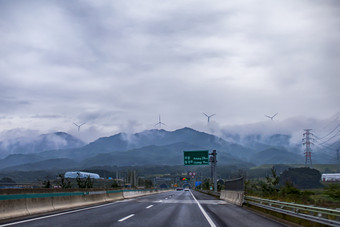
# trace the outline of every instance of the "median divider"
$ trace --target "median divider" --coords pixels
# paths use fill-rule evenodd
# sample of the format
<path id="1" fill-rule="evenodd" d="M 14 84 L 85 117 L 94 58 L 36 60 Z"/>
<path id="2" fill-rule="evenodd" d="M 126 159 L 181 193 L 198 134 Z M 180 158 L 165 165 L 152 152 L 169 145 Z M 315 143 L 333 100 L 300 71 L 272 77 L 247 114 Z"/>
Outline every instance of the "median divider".
<path id="1" fill-rule="evenodd" d="M 6 219 L 14 217 L 24 216 L 29 215 L 29 213 L 26 206 L 26 203 L 21 200 L 23 199 L 14 199 L 10 200 L 1 200 L 0 203 L 0 220 L 2 219 Z"/>
<path id="2" fill-rule="evenodd" d="M 29 198 L 25 199 L 26 207 L 29 214 L 34 214 L 38 213 L 54 211 L 54 208 L 52 204 L 52 197 L 43 197 L 41 198 Z"/>
<path id="3" fill-rule="evenodd" d="M 50 192 L 42 193 L 38 190 L 36 191 L 41 193 L 34 193 L 34 190 L 29 193 L 25 194 L 24 191 L 20 191 L 21 194 L 0 194 L 0 220 L 35 214 L 65 209 L 73 208 L 107 202 L 110 202 L 127 198 L 132 198 L 147 195 L 169 191 L 171 190 L 146 190 L 141 190 L 102 190 L 80 191 L 71 190 L 62 191 L 62 190 Z"/>
<path id="4" fill-rule="evenodd" d="M 64 193 L 64 195 L 51 197 L 54 210 L 58 210 L 76 207 L 84 205 L 86 205 L 86 202 L 84 192 L 76 192 L 71 194 L 69 193 Z"/>
<path id="5" fill-rule="evenodd" d="M 123 192 L 123 197 L 126 198 L 132 198 L 142 196 L 147 194 L 147 192 L 145 191 L 132 190 L 128 190 Z"/>
<path id="6" fill-rule="evenodd" d="M 131 198 L 143 196 L 148 195 L 155 194 L 163 192 L 172 191 L 172 190 L 153 189 L 145 189 L 143 190 L 124 190 L 123 193 L 123 197 L 126 198 Z"/>
<path id="7" fill-rule="evenodd" d="M 222 190 L 220 194 L 220 199 L 224 200 L 230 203 L 240 206 L 242 206 L 244 202 L 244 191 L 238 191 L 226 190 Z"/>
<path id="8" fill-rule="evenodd" d="M 124 199 L 123 194 L 123 190 L 117 191 L 111 190 L 113 191 L 106 191 L 106 201 L 109 202 L 117 200 L 121 200 Z"/>

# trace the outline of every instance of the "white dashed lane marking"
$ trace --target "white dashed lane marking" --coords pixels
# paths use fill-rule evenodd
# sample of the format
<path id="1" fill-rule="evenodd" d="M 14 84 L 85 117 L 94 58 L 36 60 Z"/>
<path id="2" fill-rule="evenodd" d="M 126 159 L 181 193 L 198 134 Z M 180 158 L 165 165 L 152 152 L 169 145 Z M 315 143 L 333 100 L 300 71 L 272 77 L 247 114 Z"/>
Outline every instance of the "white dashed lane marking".
<path id="1" fill-rule="evenodd" d="M 134 216 L 136 214 L 132 214 L 130 215 L 125 217 L 119 220 L 118 221 L 118 222 L 122 222 Z"/>

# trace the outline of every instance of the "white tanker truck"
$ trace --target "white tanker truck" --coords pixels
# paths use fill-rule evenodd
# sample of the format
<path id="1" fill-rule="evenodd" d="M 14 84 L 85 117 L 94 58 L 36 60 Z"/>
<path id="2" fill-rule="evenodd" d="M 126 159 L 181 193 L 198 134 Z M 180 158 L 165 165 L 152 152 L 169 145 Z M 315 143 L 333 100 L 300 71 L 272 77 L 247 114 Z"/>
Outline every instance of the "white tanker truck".
<path id="1" fill-rule="evenodd" d="M 100 176 L 98 174 L 94 173 L 85 172 L 75 171 L 69 171 L 64 174 L 65 179 L 66 178 L 78 178 L 76 177 L 83 178 L 87 178 L 89 177 L 93 179 L 100 179 Z"/>

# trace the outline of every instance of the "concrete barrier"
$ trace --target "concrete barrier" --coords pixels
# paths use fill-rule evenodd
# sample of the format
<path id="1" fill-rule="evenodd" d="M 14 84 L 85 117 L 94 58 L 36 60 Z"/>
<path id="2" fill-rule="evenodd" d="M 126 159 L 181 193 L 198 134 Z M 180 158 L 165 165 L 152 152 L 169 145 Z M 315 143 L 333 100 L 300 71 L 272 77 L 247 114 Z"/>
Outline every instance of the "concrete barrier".
<path id="1" fill-rule="evenodd" d="M 99 191 L 97 192 L 90 192 L 85 194 L 84 198 L 84 202 L 85 204 L 83 205 L 91 204 L 95 203 L 106 202 L 106 191 Z"/>
<path id="2" fill-rule="evenodd" d="M 0 220 L 3 219 L 7 219 L 16 217 L 21 216 L 29 215 L 29 213 L 26 206 L 26 202 L 22 202 L 24 201 L 21 199 L 13 199 L 11 200 L 1 200 L 0 203 Z"/>
<path id="3" fill-rule="evenodd" d="M 131 190 L 127 190 L 129 191 L 124 191 L 123 193 L 123 197 L 126 198 L 132 198 L 141 196 L 146 195 L 147 191 L 143 191 Z"/>
<path id="4" fill-rule="evenodd" d="M 47 212 L 78 207 L 83 206 L 106 202 L 110 202 L 127 198 L 132 198 L 155 193 L 166 192 L 161 190 L 129 190 L 125 191 L 121 190 L 103 191 L 94 190 L 88 191 L 62 191 L 51 193 L 42 193 L 20 194 L 10 194 L 0 195 L 0 220 L 23 216 Z"/>
<path id="5" fill-rule="evenodd" d="M 122 191 L 93 191 L 87 192 L 70 192 L 48 193 L 17 194 L 4 195 L 0 195 L 0 220 L 23 216 L 47 212 L 77 207 L 118 200 L 123 199 L 123 195 Z"/>
<path id="6" fill-rule="evenodd" d="M 39 213 L 46 212 L 54 211 L 54 208 L 52 204 L 52 197 L 45 197 L 41 198 L 29 198 L 25 199 L 26 205 L 27 210 L 30 215 Z"/>
<path id="7" fill-rule="evenodd" d="M 220 199 L 224 200 L 230 203 L 240 206 L 242 206 L 244 202 L 244 191 L 236 191 L 226 190 L 222 190 L 220 194 Z"/>
<path id="8" fill-rule="evenodd" d="M 106 201 L 110 202 L 113 201 L 124 199 L 123 195 L 123 191 L 107 191 L 106 196 Z"/>
<path id="9" fill-rule="evenodd" d="M 131 198 L 143 196 L 148 195 L 160 193 L 165 192 L 172 191 L 172 189 L 164 190 L 152 189 L 154 190 L 129 190 L 123 191 L 123 197 L 126 198 Z"/>
<path id="10" fill-rule="evenodd" d="M 69 195 L 54 197 L 52 197 L 52 205 L 54 209 L 55 210 L 59 210 L 76 207 L 84 205 L 84 196 L 82 192 L 82 195 Z"/>

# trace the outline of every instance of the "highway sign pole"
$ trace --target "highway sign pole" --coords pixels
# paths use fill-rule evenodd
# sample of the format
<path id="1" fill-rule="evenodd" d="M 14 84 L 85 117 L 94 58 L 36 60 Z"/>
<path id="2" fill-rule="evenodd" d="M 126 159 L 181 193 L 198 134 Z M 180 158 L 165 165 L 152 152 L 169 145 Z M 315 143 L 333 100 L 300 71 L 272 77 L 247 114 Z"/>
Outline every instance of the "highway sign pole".
<path id="1" fill-rule="evenodd" d="M 216 150 L 213 150 L 213 152 L 209 154 L 211 155 L 210 157 L 211 169 L 211 173 L 213 180 L 214 192 L 217 192 L 217 179 L 216 168 L 217 160 L 216 156 L 217 154 Z"/>

